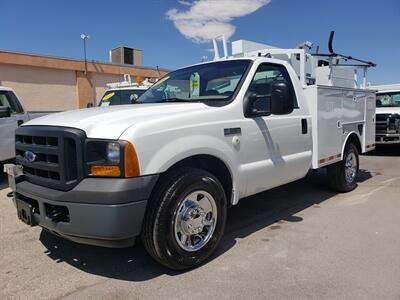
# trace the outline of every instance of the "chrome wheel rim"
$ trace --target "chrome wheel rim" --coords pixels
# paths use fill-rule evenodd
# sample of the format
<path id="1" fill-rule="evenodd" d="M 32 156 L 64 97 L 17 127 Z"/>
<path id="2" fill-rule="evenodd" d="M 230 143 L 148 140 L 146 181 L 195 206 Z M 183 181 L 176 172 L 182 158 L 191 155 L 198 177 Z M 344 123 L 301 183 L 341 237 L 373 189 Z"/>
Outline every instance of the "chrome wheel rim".
<path id="1" fill-rule="evenodd" d="M 174 226 L 174 233 L 176 242 L 183 250 L 191 252 L 199 250 L 205 246 L 211 238 L 215 230 L 217 219 L 217 209 L 215 200 L 208 192 L 201 190 L 190 193 L 184 198 L 179 205 L 176 211 Z"/>
<path id="2" fill-rule="evenodd" d="M 346 158 L 345 163 L 345 177 L 347 182 L 350 183 L 354 182 L 355 178 L 357 174 L 357 159 L 355 154 L 353 153 L 349 153 Z"/>

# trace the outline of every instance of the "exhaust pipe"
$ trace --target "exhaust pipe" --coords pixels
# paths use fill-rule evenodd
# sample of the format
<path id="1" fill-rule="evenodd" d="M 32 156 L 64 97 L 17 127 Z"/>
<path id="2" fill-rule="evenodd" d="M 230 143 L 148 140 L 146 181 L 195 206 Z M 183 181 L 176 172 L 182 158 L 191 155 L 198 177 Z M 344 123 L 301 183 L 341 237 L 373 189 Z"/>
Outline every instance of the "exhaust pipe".
<path id="1" fill-rule="evenodd" d="M 328 49 L 330 53 L 330 54 L 335 55 L 336 55 L 336 54 L 333 49 L 333 40 L 335 31 L 331 31 L 330 34 L 328 44 Z"/>

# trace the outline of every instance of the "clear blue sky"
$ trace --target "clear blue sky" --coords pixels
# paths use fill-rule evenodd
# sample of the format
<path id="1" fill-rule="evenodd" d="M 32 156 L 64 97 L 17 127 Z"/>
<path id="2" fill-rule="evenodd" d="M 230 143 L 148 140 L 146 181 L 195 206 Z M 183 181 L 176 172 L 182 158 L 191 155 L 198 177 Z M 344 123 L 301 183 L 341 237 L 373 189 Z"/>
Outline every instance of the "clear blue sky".
<path id="1" fill-rule="evenodd" d="M 70 0 L 66 1 L 45 0 L 1 1 L 0 49 L 11 50 L 75 58 L 82 58 L 82 42 L 79 37 L 82 32 L 88 33 L 93 37 L 88 43 L 88 58 L 94 60 L 107 61 L 109 49 L 121 44 L 142 49 L 144 53 L 144 65 L 173 69 L 200 61 L 202 55 L 213 56 L 207 49 L 211 48 L 211 43 L 199 43 L 187 38 L 174 26 L 174 22 L 165 14 L 171 9 L 176 8 L 180 12 L 190 9 L 191 1 L 163 0 L 91 1 Z M 336 51 L 377 62 L 378 67 L 370 72 L 370 81 L 374 83 L 389 83 L 400 82 L 400 0 L 272 0 L 271 2 L 246 15 L 223 21 L 235 27 L 236 31 L 229 40 L 247 39 L 283 47 L 292 47 L 305 40 L 309 40 L 321 46 L 321 50 L 325 50 L 330 29 L 336 31 L 334 47 Z M 262 2 L 268 0 L 249 0 Z M 233 5 L 239 0 L 232 0 Z"/>

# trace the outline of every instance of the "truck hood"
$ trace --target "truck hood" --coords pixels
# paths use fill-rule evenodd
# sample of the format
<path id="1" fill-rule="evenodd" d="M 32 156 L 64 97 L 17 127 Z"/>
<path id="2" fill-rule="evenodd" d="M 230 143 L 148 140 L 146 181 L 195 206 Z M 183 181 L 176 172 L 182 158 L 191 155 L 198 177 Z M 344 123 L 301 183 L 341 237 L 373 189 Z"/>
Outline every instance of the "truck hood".
<path id="1" fill-rule="evenodd" d="M 376 107 L 376 114 L 400 114 L 400 107 Z"/>
<path id="2" fill-rule="evenodd" d="M 167 116 L 183 114 L 190 112 L 196 112 L 212 108 L 202 103 L 161 103 L 156 104 L 140 104 L 122 105 L 110 107 L 98 107 L 51 114 L 31 120 L 22 126 L 40 125 L 45 126 L 57 126 L 77 128 L 85 131 L 87 136 L 91 138 L 118 139 L 124 131 L 133 125 L 154 120 L 154 119 Z"/>

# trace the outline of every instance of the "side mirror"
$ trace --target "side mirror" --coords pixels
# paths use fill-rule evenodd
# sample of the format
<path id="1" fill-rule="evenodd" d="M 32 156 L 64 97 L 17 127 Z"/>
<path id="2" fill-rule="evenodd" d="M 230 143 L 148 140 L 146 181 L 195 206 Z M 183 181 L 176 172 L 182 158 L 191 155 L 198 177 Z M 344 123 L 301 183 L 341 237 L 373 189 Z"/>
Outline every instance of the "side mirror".
<path id="1" fill-rule="evenodd" d="M 245 97 L 244 101 L 245 109 L 245 117 L 249 117 L 251 118 L 263 116 L 270 115 L 271 111 L 271 106 L 270 108 L 271 103 L 269 99 L 269 97 L 264 96 L 260 96 L 253 92 L 248 92 Z"/>
<path id="2" fill-rule="evenodd" d="M 272 84 L 271 99 L 271 114 L 282 115 L 291 113 L 294 109 L 294 98 L 286 82 L 279 81 Z"/>
<path id="3" fill-rule="evenodd" d="M 10 107 L 6 106 L 0 106 L 0 118 L 6 118 L 11 116 L 11 111 Z"/>

